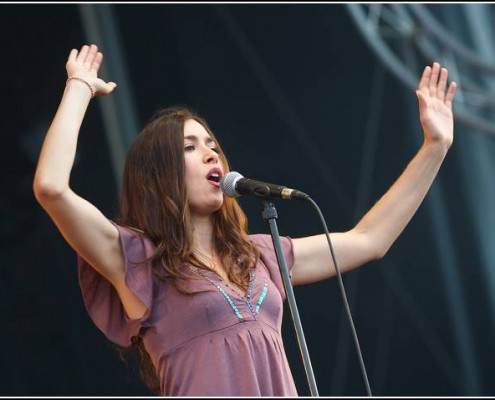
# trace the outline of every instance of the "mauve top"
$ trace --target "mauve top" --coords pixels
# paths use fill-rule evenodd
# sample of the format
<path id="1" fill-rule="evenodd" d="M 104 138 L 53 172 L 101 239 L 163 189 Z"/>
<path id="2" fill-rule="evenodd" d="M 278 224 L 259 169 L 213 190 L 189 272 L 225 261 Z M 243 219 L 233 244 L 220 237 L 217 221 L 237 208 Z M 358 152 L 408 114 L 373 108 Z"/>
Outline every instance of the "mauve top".
<path id="1" fill-rule="evenodd" d="M 285 352 L 281 334 L 283 305 L 286 295 L 271 237 L 267 234 L 250 235 L 250 239 L 257 245 L 260 251 L 260 257 L 251 278 L 250 287 L 245 297 L 230 288 L 212 271 L 196 270 L 201 274 L 191 272 L 191 278 L 186 285 L 193 295 L 183 294 L 169 283 L 158 279 L 152 273 L 151 261 L 146 261 L 154 252 L 155 247 L 149 239 L 117 224 L 126 268 L 126 283 L 148 308 L 145 316 L 139 319 L 128 319 L 114 286 L 78 255 L 79 281 L 87 311 L 95 324 L 109 340 L 121 346 L 129 347 L 133 336 L 140 335 L 152 359 L 161 382 L 161 393 L 165 396 L 298 396 Z M 294 261 L 292 242 L 289 237 L 280 237 L 285 260 L 290 273 Z"/>

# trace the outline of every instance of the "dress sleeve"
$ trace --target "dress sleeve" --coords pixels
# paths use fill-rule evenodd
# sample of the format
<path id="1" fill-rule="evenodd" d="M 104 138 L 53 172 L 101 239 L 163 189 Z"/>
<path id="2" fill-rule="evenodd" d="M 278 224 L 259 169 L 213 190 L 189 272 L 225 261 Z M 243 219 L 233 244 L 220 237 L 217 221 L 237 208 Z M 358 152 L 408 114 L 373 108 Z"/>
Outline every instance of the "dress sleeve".
<path id="1" fill-rule="evenodd" d="M 281 295 L 283 300 L 286 300 L 286 295 L 282 277 L 271 235 L 263 234 L 256 234 L 251 237 L 257 245 L 260 251 L 260 258 L 267 268 L 271 279 L 277 288 Z M 290 277 L 294 263 L 294 259 L 292 239 L 287 236 L 280 236 L 280 241 L 283 255 Z"/>
<path id="2" fill-rule="evenodd" d="M 91 319 L 109 340 L 123 347 L 129 347 L 131 343 L 131 338 L 139 334 L 141 328 L 150 326 L 148 321 L 152 309 L 153 287 L 152 267 L 150 257 L 154 252 L 154 246 L 150 240 L 127 228 L 114 224 L 118 228 L 120 242 L 125 264 L 125 280 L 128 287 L 143 303 L 147 309 L 145 315 L 138 319 L 129 319 L 124 309 L 119 296 L 112 284 L 78 254 L 78 276 L 85 306 Z"/>

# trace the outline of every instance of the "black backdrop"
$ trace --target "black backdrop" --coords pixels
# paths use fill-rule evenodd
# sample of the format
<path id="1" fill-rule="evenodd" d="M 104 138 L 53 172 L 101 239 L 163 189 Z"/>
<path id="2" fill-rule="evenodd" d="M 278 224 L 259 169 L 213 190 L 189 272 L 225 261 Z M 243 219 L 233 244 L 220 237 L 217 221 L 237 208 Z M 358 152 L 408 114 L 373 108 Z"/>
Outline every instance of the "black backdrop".
<path id="1" fill-rule="evenodd" d="M 209 4 L 114 4 L 113 9 L 119 31 L 140 127 L 158 107 L 174 104 L 190 104 L 210 122 L 229 158 L 232 168 L 253 179 L 283 184 L 309 193 L 321 207 L 331 231 L 348 230 L 393 182 L 416 151 L 421 140 L 414 93 L 389 74 L 367 47 L 342 4 L 221 5 Z M 126 366 L 86 314 L 77 282 L 75 255 L 33 198 L 31 187 L 39 147 L 60 99 L 66 77 L 65 62 L 70 49 L 86 42 L 77 4 L 4 4 L 0 6 L 1 80 L 1 222 L 0 307 L 1 313 L 0 396 L 119 396 L 150 395 L 131 366 Z M 373 262 L 344 277 L 374 396 L 466 395 L 460 362 L 457 358 L 436 250 L 432 243 L 429 208 L 423 206 L 383 261 Z M 294 288 L 320 395 L 362 396 L 366 394 L 336 280 Z M 72 187 L 111 217 L 115 215 L 117 195 L 99 103 L 108 99 L 93 100 L 84 123 L 71 181 Z M 314 211 L 305 203 L 277 202 L 279 233 L 294 237 L 321 232 L 321 225 Z M 490 369 L 493 347 L 484 329 L 476 291 L 471 288 L 472 310 L 479 323 L 475 331 L 485 395 L 494 392 Z M 289 315 L 286 311 L 284 337 L 289 358 L 301 395 L 309 395 Z M 261 205 L 257 199 L 240 198 L 250 219 L 250 232 L 269 232 L 261 217 Z M 225 24 L 221 12 L 227 12 L 239 25 L 256 52 L 247 57 Z M 457 166 L 449 156 L 440 172 L 446 186 L 454 185 Z M 453 229 L 466 236 L 464 243 L 469 254 L 469 223 L 453 222 Z M 475 267 L 464 279 L 474 287 L 482 278 Z M 362 167 L 367 146 L 375 146 L 373 163 Z M 375 141 L 365 142 L 370 126 L 377 128 Z M 460 261 L 476 265 L 476 253 Z"/>

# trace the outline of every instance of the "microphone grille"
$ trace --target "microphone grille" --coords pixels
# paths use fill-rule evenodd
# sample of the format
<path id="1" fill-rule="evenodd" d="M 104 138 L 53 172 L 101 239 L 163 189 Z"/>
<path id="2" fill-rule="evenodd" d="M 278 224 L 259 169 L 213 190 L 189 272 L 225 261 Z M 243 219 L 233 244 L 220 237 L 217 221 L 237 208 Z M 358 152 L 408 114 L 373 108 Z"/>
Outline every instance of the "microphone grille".
<path id="1" fill-rule="evenodd" d="M 232 171 L 223 176 L 220 182 L 220 187 L 223 193 L 229 197 L 239 197 L 240 195 L 236 190 L 236 184 L 239 179 L 243 178 L 243 175 L 235 171 Z"/>

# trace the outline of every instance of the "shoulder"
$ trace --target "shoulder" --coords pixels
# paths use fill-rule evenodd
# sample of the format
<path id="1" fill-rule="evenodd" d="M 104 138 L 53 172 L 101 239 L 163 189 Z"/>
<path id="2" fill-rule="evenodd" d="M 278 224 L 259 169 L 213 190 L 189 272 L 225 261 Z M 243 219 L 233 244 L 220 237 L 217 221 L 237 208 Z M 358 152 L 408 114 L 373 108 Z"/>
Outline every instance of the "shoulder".
<path id="1" fill-rule="evenodd" d="M 259 248 L 260 252 L 267 251 L 274 251 L 274 246 L 272 236 L 269 234 L 250 234 L 249 239 Z M 281 245 L 284 250 L 292 249 L 292 239 L 288 236 L 280 236 Z"/>
<path id="2" fill-rule="evenodd" d="M 153 255 L 156 251 L 156 247 L 152 240 L 141 230 L 130 226 L 124 225 L 111 221 L 118 230 L 120 243 L 124 253 L 124 257 L 126 261 L 139 259 L 144 260 Z"/>
<path id="3" fill-rule="evenodd" d="M 266 234 L 251 234 L 248 236 L 251 242 L 260 247 L 265 247 L 268 245 L 272 245 L 272 239 L 270 235 Z"/>
<path id="4" fill-rule="evenodd" d="M 117 229 L 121 238 L 121 239 L 128 238 L 132 238 L 144 241 L 146 241 L 152 242 L 151 241 L 144 231 L 133 227 L 122 224 L 118 222 L 112 221 L 110 221 Z"/>
<path id="5" fill-rule="evenodd" d="M 120 231 L 124 231 L 130 233 L 128 234 L 133 234 L 139 236 L 146 237 L 144 231 L 134 227 L 125 225 L 119 222 L 114 220 L 110 220 L 111 223 Z"/>

